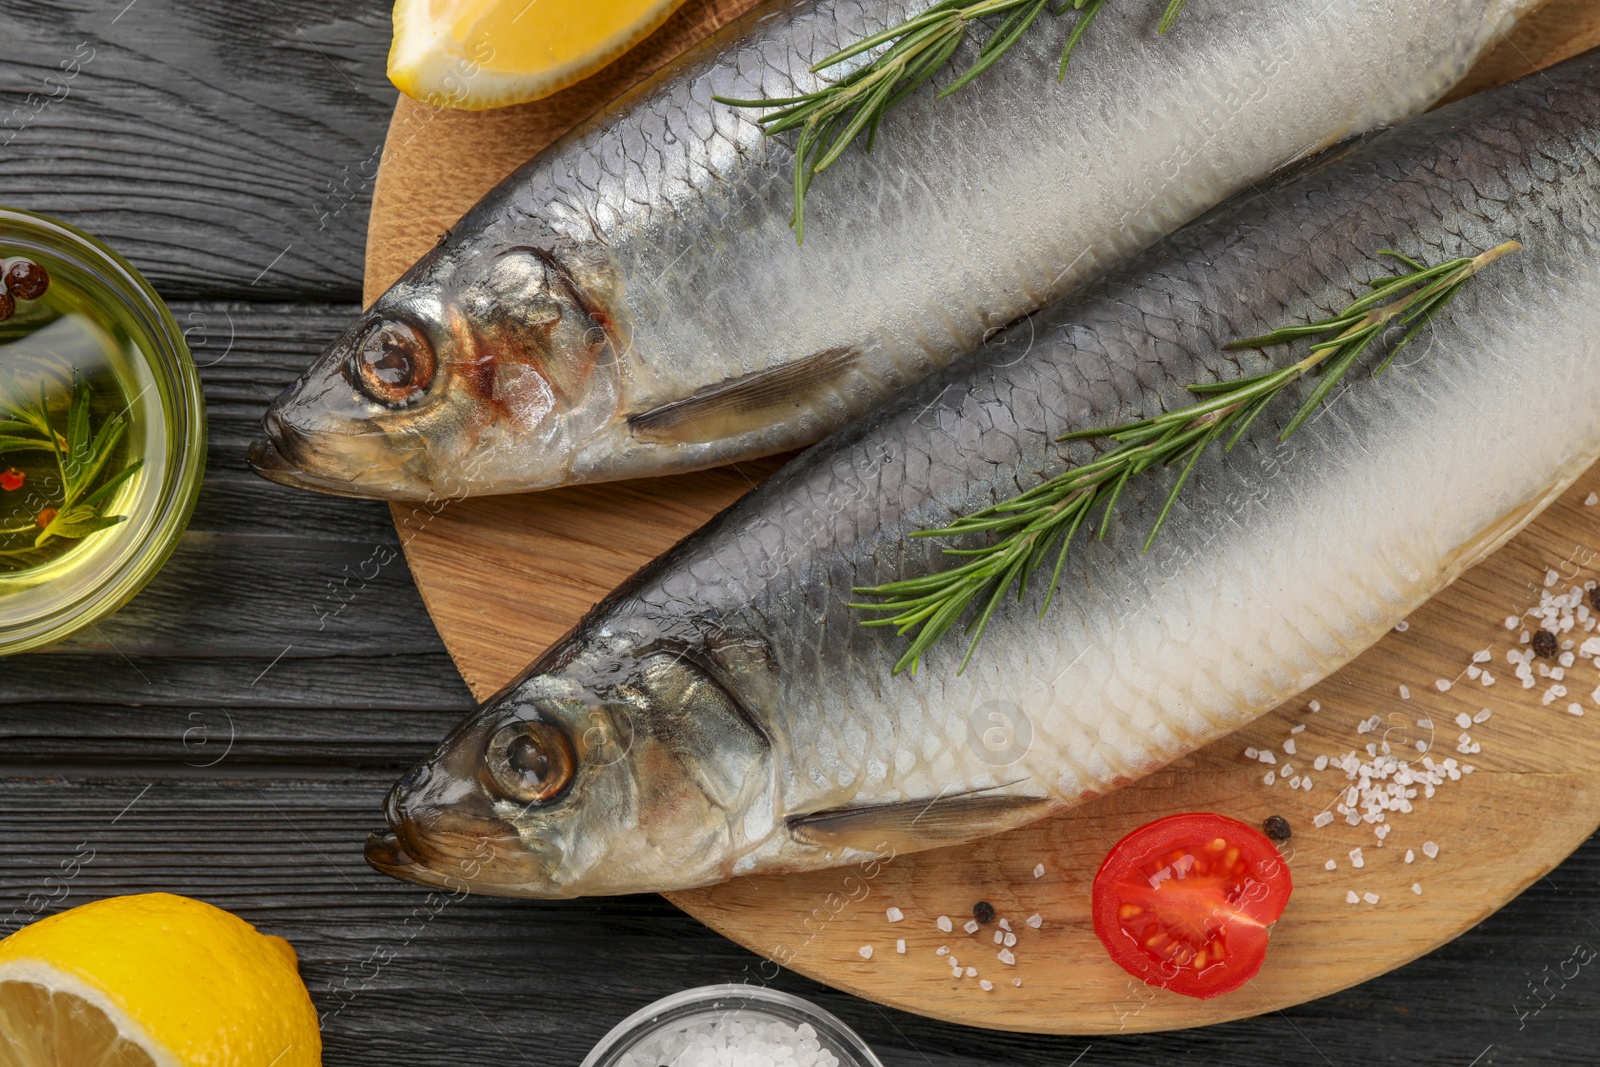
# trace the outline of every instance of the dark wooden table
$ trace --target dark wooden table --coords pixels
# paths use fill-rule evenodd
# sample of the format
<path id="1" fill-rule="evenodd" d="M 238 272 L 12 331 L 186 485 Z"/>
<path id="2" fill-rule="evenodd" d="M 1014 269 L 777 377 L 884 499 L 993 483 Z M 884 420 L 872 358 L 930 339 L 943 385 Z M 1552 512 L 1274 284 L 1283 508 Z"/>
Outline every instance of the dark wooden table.
<path id="1" fill-rule="evenodd" d="M 211 429 L 208 474 L 192 526 L 166 570 L 123 612 L 62 646 L 0 662 L 0 934 L 41 915 L 108 895 L 161 889 L 209 900 L 293 941 L 323 1022 L 328 1064 L 575 1064 L 612 1024 L 649 1000 L 697 984 L 764 979 L 763 963 L 652 896 L 546 904 L 472 898 L 440 908 L 425 892 L 370 872 L 359 851 L 390 781 L 472 706 L 401 562 L 386 508 L 279 489 L 249 474 L 242 456 L 264 405 L 358 310 L 370 184 L 395 94 L 384 77 L 389 11 L 379 0 L 0 0 L 0 203 L 56 215 L 106 239 L 146 272 L 186 328 L 205 383 Z M 784 973 L 773 984 L 816 999 L 857 1027 L 891 1067 L 911 1065 L 1307 1064 L 1591 1064 L 1600 1059 L 1600 970 L 1556 974 L 1578 943 L 1600 944 L 1600 843 L 1594 841 L 1479 928 L 1413 965 L 1331 998 L 1200 1031 L 1107 1039 L 1043 1038 L 959 1028 L 877 1007 Z M 88 848 L 94 856 L 65 886 L 52 879 L 59 861 Z"/>

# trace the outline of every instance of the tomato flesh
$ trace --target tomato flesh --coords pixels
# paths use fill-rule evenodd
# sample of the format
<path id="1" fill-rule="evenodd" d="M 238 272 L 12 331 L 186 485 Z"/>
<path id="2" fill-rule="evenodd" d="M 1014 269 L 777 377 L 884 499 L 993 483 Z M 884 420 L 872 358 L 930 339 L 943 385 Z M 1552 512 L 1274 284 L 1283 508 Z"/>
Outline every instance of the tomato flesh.
<path id="1" fill-rule="evenodd" d="M 1282 914 L 1293 888 L 1288 866 L 1267 836 L 1239 821 L 1208 813 L 1187 813 L 1163 818 L 1133 831 L 1112 847 L 1093 883 L 1093 917 L 1095 932 L 1116 963 L 1141 981 L 1202 1000 L 1237 989 L 1258 972 L 1265 958 L 1269 926 Z"/>

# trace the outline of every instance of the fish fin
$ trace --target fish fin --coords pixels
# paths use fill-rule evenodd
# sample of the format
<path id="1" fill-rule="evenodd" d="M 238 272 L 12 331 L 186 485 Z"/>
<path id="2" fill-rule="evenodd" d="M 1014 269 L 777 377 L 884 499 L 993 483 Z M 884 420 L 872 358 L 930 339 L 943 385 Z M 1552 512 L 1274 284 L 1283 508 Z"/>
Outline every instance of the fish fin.
<path id="1" fill-rule="evenodd" d="M 925 800 L 897 801 L 878 805 L 830 809 L 788 818 L 787 825 L 794 838 L 803 844 L 883 852 L 886 845 L 897 852 L 911 852 L 959 843 L 1035 821 L 1050 811 L 1053 802 L 1043 797 L 1011 794 L 967 794 Z"/>
<path id="2" fill-rule="evenodd" d="M 727 380 L 652 409 L 627 416 L 628 427 L 635 435 L 657 441 L 685 443 L 719 440 L 769 424 L 775 411 L 804 404 L 822 391 L 834 385 L 853 369 L 862 353 L 856 346 L 841 346 L 820 351 L 801 360 Z"/>
<path id="3" fill-rule="evenodd" d="M 1390 128 L 1384 127 L 1353 134 L 1346 125 L 1303 147 L 1279 164 L 1262 179 L 1251 184 L 1250 188 L 1254 196 L 1250 202 L 1277 188 L 1314 172 L 1345 157 L 1349 153 L 1374 138 L 1389 132 Z M 1187 225 L 1187 230 L 1197 230 L 1235 214 L 1246 201 L 1238 196 L 1215 205 Z"/>
<path id="4" fill-rule="evenodd" d="M 1341 158 L 1356 147 L 1371 138 L 1388 132 L 1391 127 L 1381 127 L 1354 133 L 1350 133 L 1351 125 L 1346 125 L 1303 147 L 1272 170 L 1255 188 L 1258 193 L 1309 173 Z"/>

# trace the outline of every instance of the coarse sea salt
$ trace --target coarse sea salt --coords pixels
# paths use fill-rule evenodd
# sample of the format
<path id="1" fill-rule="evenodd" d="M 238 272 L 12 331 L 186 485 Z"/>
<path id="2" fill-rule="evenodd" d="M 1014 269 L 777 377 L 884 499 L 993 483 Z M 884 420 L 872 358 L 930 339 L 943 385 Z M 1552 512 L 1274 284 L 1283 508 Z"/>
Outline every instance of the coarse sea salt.
<path id="1" fill-rule="evenodd" d="M 1030 928 L 1039 929 L 1042 925 L 1042 916 L 1037 913 L 1029 916 L 1025 921 Z"/>
<path id="2" fill-rule="evenodd" d="M 1437 857 L 1439 849 L 1436 843 L 1430 840 L 1425 842 L 1422 847 L 1422 851 L 1427 858 L 1432 859 Z"/>
<path id="3" fill-rule="evenodd" d="M 1033 871 L 1033 875 L 1035 879 L 1042 877 L 1045 872 L 1045 866 L 1041 863 L 1036 865 Z"/>
<path id="4" fill-rule="evenodd" d="M 887 922 L 894 923 L 902 921 L 904 917 L 902 910 L 897 907 L 889 907 L 886 912 Z"/>
<path id="5" fill-rule="evenodd" d="M 797 1026 L 751 1012 L 731 1012 L 674 1023 L 648 1034 L 617 1060 L 617 1067 L 656 1067 L 662 1063 L 678 1067 L 751 1067 L 781 1064 L 785 1067 L 839 1067 L 841 1059 L 837 1051 L 825 1046 L 814 1027 L 804 1021 Z"/>
<path id="6" fill-rule="evenodd" d="M 963 927 L 964 931 L 970 935 L 976 933 L 980 926 L 980 924 L 975 920 L 968 920 Z"/>
<path id="7" fill-rule="evenodd" d="M 870 960 L 872 958 L 874 950 L 872 945 L 868 944 L 860 946 L 858 951 L 862 958 Z"/>
<path id="8" fill-rule="evenodd" d="M 1356 892 L 1351 890 L 1347 891 L 1346 898 L 1347 903 L 1352 904 L 1359 904 L 1360 898 Z"/>
<path id="9" fill-rule="evenodd" d="M 896 950 L 898 954 L 906 954 L 906 941 L 903 939 L 897 939 L 896 944 Z"/>

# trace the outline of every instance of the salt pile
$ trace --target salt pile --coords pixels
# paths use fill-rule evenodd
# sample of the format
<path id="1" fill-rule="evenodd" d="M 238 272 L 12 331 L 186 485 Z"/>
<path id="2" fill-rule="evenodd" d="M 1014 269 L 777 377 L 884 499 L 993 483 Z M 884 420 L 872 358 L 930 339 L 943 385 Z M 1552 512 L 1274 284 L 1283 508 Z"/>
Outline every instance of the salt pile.
<path id="1" fill-rule="evenodd" d="M 646 1036 L 617 1060 L 617 1067 L 805 1067 L 840 1067 L 842 1061 L 834 1051 L 824 1047 L 813 1025 L 803 1022 L 796 1027 L 782 1021 L 744 1012 L 688 1020 L 667 1026 Z"/>

